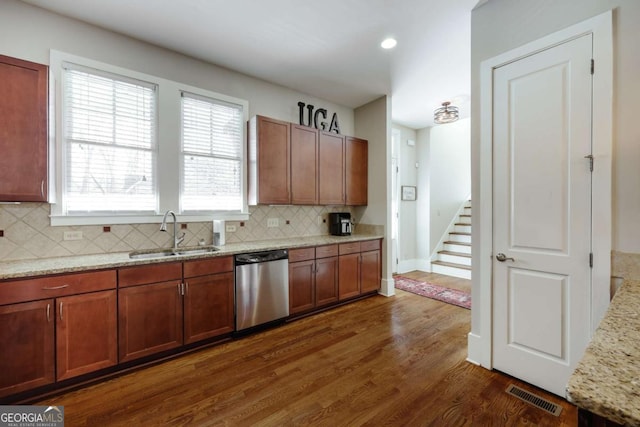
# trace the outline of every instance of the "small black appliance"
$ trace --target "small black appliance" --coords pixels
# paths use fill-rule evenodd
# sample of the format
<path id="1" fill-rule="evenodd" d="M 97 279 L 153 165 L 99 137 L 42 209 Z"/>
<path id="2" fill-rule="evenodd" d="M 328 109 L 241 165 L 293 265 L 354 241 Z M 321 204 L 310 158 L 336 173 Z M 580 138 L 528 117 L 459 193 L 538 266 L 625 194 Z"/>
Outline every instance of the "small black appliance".
<path id="1" fill-rule="evenodd" d="M 330 234 L 338 236 L 342 236 L 351 235 L 352 229 L 351 217 L 351 213 L 347 212 L 333 212 L 329 214 L 329 228 Z"/>

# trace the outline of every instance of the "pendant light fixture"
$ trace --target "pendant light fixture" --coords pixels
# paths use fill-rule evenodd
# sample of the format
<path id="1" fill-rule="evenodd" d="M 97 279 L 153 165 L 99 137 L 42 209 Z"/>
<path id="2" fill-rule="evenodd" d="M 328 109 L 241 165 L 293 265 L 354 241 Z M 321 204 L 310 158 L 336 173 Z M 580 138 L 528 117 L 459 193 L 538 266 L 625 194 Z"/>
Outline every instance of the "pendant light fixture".
<path id="1" fill-rule="evenodd" d="M 434 122 L 437 124 L 442 124 L 454 122 L 459 119 L 459 111 L 457 107 L 451 105 L 451 103 L 447 101 L 442 103 L 442 107 L 439 108 L 434 111 Z"/>

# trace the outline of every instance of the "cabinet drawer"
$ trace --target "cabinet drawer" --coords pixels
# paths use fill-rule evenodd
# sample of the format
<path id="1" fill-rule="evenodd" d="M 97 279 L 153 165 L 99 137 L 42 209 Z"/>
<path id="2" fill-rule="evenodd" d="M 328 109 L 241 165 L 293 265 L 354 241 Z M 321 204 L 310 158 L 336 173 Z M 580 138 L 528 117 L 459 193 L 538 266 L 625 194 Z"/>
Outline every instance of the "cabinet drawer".
<path id="1" fill-rule="evenodd" d="M 293 249 L 289 250 L 289 263 L 301 261 L 310 260 L 315 259 L 315 253 L 316 248 L 312 247 L 308 248 Z"/>
<path id="2" fill-rule="evenodd" d="M 104 270 L 91 272 L 34 278 L 0 282 L 0 305 L 44 299 L 109 289 L 114 289 L 116 286 L 116 274 L 115 270 Z"/>
<path id="3" fill-rule="evenodd" d="M 368 241 L 360 242 L 361 246 L 361 251 L 364 252 L 369 251 L 380 250 L 380 240 L 370 240 L 372 241 Z"/>
<path id="4" fill-rule="evenodd" d="M 356 253 L 361 251 L 361 246 L 360 242 L 353 242 L 349 243 L 344 243 L 339 245 L 339 254 L 342 255 L 347 254 Z"/>
<path id="5" fill-rule="evenodd" d="M 186 278 L 226 272 L 233 271 L 233 257 L 227 256 L 229 257 L 223 257 L 200 260 L 188 261 L 184 263 L 184 277 Z"/>
<path id="6" fill-rule="evenodd" d="M 316 258 L 324 258 L 336 256 L 338 255 L 338 245 L 325 245 L 327 246 L 322 246 L 316 247 Z"/>
<path id="7" fill-rule="evenodd" d="M 126 287 L 144 284 L 154 283 L 173 280 L 182 280 L 182 263 L 162 263 L 160 264 L 153 264 L 141 266 L 122 268 L 118 270 L 118 283 L 119 287 Z"/>

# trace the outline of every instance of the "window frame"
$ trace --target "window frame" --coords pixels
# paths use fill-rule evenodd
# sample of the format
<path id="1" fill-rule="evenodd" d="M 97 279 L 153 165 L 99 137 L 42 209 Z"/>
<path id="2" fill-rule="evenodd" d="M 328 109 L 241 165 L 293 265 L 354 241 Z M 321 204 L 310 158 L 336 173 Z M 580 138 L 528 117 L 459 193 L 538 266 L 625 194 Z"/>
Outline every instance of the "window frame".
<path id="1" fill-rule="evenodd" d="M 242 106 L 242 124 L 248 121 L 248 101 L 197 87 L 62 52 L 50 50 L 50 88 L 49 105 L 50 125 L 50 178 L 54 186 L 51 199 L 51 226 L 160 223 L 163 215 L 169 209 L 177 213 L 180 222 L 201 222 L 215 220 L 246 220 L 249 216 L 247 196 L 247 127 L 242 125 L 241 189 L 242 206 L 240 211 L 226 211 L 225 210 L 180 212 L 181 171 L 183 167 L 181 156 L 181 93 L 186 92 Z M 158 150 L 156 162 L 156 184 L 158 203 L 157 212 L 149 214 L 132 212 L 122 213 L 101 212 L 69 215 L 63 211 L 63 179 L 66 171 L 63 126 L 63 63 L 68 63 L 157 85 L 156 113 L 156 126 Z"/>

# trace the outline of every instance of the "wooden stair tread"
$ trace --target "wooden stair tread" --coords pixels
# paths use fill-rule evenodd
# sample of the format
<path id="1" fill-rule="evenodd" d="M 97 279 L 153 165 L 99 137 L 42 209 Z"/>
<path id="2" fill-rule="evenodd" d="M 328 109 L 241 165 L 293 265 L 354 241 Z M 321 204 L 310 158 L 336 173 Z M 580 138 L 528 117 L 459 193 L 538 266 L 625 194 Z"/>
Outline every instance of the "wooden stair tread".
<path id="1" fill-rule="evenodd" d="M 448 234 L 459 235 L 471 236 L 471 233 L 467 232 L 463 232 L 453 231 Z"/>
<path id="2" fill-rule="evenodd" d="M 438 251 L 438 254 L 450 255 L 463 257 L 467 258 L 471 258 L 471 254 L 467 253 L 457 252 L 453 251 L 441 250 L 442 251 Z"/>
<path id="3" fill-rule="evenodd" d="M 461 214 L 458 216 L 463 217 L 467 217 L 471 218 L 473 216 L 470 214 Z"/>
<path id="4" fill-rule="evenodd" d="M 466 242 L 449 241 L 445 241 L 442 243 L 447 244 L 449 244 L 465 246 L 470 246 L 473 244 Z"/>
<path id="5" fill-rule="evenodd" d="M 457 222 L 453 225 L 462 226 L 472 226 L 472 224 L 471 223 L 467 223 Z"/>
<path id="6" fill-rule="evenodd" d="M 471 271 L 472 270 L 471 266 L 460 264 L 447 262 L 441 261 L 432 261 L 431 264 L 434 265 L 440 265 L 442 266 L 455 268 L 467 270 Z"/>

